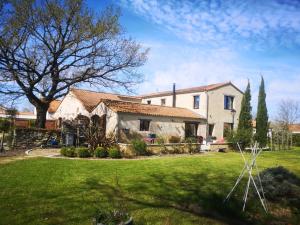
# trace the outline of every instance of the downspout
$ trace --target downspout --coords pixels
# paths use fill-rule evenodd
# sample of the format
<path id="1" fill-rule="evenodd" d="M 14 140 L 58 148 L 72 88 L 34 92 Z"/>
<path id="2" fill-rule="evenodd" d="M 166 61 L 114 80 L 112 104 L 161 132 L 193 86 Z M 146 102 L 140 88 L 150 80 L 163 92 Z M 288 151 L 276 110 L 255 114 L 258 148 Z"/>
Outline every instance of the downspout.
<path id="1" fill-rule="evenodd" d="M 207 91 L 205 91 L 206 95 L 206 102 L 207 100 L 206 105 L 206 142 L 207 144 L 208 137 L 209 125 L 208 121 L 209 117 L 209 96 Z"/>
<path id="2" fill-rule="evenodd" d="M 172 106 L 172 107 L 176 107 L 176 85 L 177 84 L 173 83 L 173 94 L 172 92 L 173 96 L 173 98 L 172 101 L 173 99 Z"/>
<path id="3" fill-rule="evenodd" d="M 116 113 L 117 126 L 116 127 L 116 142 L 119 143 L 120 130 L 119 127 L 119 115 L 120 114 Z"/>

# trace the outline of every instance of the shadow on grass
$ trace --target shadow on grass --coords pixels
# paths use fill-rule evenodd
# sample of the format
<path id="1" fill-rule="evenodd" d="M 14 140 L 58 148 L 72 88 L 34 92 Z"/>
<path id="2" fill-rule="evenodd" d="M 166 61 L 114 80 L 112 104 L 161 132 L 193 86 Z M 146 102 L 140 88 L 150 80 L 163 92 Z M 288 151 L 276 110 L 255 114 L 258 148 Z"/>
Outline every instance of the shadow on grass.
<path id="1" fill-rule="evenodd" d="M 125 202 L 129 209 L 129 211 L 144 208 L 160 208 L 175 209 L 179 211 L 190 213 L 197 216 L 216 220 L 223 223 L 230 224 L 252 224 L 249 219 L 241 211 L 241 201 L 233 197 L 228 202 L 223 203 L 225 196 L 230 189 L 232 184 L 231 182 L 222 182 L 223 178 L 219 177 L 209 178 L 205 173 L 195 174 L 179 173 L 181 174 L 152 174 L 131 184 L 126 183 L 124 186 L 114 184 L 114 182 L 109 184 L 92 178 L 86 179 L 86 184 L 88 188 L 96 191 L 100 191 L 110 202 Z"/>

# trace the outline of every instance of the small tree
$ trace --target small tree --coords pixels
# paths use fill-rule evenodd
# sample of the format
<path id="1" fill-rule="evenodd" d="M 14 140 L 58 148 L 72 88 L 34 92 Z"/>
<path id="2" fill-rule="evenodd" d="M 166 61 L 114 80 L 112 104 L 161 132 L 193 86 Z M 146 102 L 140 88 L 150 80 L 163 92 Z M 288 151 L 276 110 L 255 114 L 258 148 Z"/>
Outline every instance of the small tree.
<path id="1" fill-rule="evenodd" d="M 251 111 L 252 110 L 251 103 L 251 95 L 250 84 L 248 80 L 248 84 L 247 86 L 242 100 L 241 107 L 241 111 L 239 117 L 239 122 L 237 131 L 236 136 L 236 142 L 237 140 L 241 144 L 242 148 L 249 145 L 251 143 L 253 134 L 252 120 L 252 116 Z"/>
<path id="2" fill-rule="evenodd" d="M 96 115 L 93 115 L 91 119 L 89 125 L 85 127 L 84 131 L 84 135 L 86 140 L 90 147 L 90 150 L 93 152 L 103 141 L 104 143 L 105 136 L 105 132 L 106 128 L 103 125 L 102 121 L 106 119 L 106 115 L 100 117 Z"/>
<path id="3" fill-rule="evenodd" d="M 256 133 L 255 138 L 259 144 L 260 147 L 264 147 L 267 145 L 268 141 L 268 131 L 269 127 L 268 120 L 268 113 L 266 103 L 266 97 L 264 81 L 263 77 L 261 77 L 261 82 L 259 90 L 258 103 L 257 109 L 256 126 Z"/>
<path id="4" fill-rule="evenodd" d="M 293 138 L 293 137 L 289 129 L 290 125 L 294 124 L 299 120 L 300 116 L 300 103 L 297 101 L 289 99 L 285 99 L 287 100 L 282 100 L 279 104 L 276 120 L 277 124 L 277 133 L 281 134 L 279 136 L 282 147 L 286 147 L 286 145 L 289 149 L 292 144 Z M 280 132 L 278 132 L 279 129 Z"/>
<path id="5" fill-rule="evenodd" d="M 281 102 L 279 104 L 276 120 L 279 123 L 287 128 L 288 128 L 288 126 L 293 124 L 297 122 L 300 118 L 300 105 L 299 101 L 297 101 L 289 99 L 284 99 L 286 100 L 281 100 Z"/>

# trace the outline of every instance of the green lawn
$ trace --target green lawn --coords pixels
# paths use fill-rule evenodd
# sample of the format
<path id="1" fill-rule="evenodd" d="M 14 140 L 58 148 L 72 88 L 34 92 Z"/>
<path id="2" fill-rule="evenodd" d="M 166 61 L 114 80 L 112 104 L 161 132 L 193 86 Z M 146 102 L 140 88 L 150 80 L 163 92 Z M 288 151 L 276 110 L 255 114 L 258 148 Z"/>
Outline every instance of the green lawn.
<path id="1" fill-rule="evenodd" d="M 0 223 L 5 225 L 30 224 L 36 225 L 45 224 L 92 224 L 91 219 L 98 209 L 111 207 L 120 203 L 125 204 L 133 217 L 136 224 L 182 224 L 186 225 L 193 224 L 245 224 L 250 221 L 263 224 L 267 221 L 285 221 L 284 215 L 277 213 L 277 218 L 265 215 L 256 200 L 250 200 L 248 207 L 248 213 L 241 213 L 242 188 L 237 191 L 232 200 L 223 205 L 223 200 L 235 181 L 243 165 L 241 157 L 238 153 L 211 153 L 203 155 L 176 157 L 166 157 L 155 159 L 133 160 L 79 160 L 36 158 L 21 160 L 5 164 L 0 164 Z M 261 169 L 281 165 L 296 173 L 300 177 L 300 149 L 282 152 L 265 152 L 258 158 L 258 164 Z M 297 224 L 299 216 L 294 214 L 287 219 L 292 224 Z M 119 187 L 117 189 L 116 180 L 118 179 Z"/>

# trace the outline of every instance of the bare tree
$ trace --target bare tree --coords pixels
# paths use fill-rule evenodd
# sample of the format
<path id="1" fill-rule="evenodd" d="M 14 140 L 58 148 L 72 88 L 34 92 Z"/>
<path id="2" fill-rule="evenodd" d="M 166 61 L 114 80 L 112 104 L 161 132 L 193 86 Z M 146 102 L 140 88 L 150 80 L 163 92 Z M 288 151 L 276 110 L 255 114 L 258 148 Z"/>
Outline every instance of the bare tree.
<path id="1" fill-rule="evenodd" d="M 300 103 L 297 101 L 289 99 L 285 100 L 281 100 L 281 103 L 280 101 L 279 106 L 276 120 L 282 126 L 286 126 L 284 127 L 288 128 L 288 126 L 297 122 L 300 118 Z"/>
<path id="2" fill-rule="evenodd" d="M 284 148 L 288 147 L 289 149 L 292 144 L 292 137 L 293 137 L 289 129 L 289 126 L 297 122 L 300 118 L 300 103 L 297 101 L 289 99 L 285 99 L 287 100 L 282 100 L 279 104 L 279 106 L 276 120 L 277 124 L 275 124 L 274 131 L 276 133 L 277 139 L 277 144 L 279 148 Z"/>
<path id="3" fill-rule="evenodd" d="M 33 0 L 0 0 L 0 93 L 15 99 L 25 95 L 31 104 L 35 105 L 37 112 L 37 127 L 45 127 L 46 115 L 50 102 L 67 94 L 71 86 L 87 83 L 104 87 L 122 87 L 128 90 L 135 84 L 141 81 L 141 76 L 136 69 L 145 63 L 148 49 L 144 49 L 137 43 L 131 39 L 126 37 L 119 23 L 119 12 L 111 8 L 105 9 L 101 14 L 97 14 L 87 7 L 83 0 L 49 0 L 45 1 Z"/>

